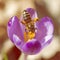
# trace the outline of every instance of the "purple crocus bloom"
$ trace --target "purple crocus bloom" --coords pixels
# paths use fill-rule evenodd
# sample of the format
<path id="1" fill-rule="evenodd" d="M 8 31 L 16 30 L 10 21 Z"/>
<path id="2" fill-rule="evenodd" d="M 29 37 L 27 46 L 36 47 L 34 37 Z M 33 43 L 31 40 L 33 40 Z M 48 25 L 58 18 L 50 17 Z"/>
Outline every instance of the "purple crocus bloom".
<path id="1" fill-rule="evenodd" d="M 26 54 L 31 54 L 29 55 L 35 54 L 41 51 L 41 49 L 42 49 L 47 45 L 49 45 L 52 40 L 53 34 L 54 29 L 53 24 L 50 18 L 48 17 L 43 17 L 42 19 L 38 19 L 38 21 L 34 23 L 34 26 L 37 28 L 35 32 L 34 31 L 35 35 L 34 38 L 30 39 L 29 38 L 26 42 L 24 38 L 25 26 L 20 22 L 23 20 L 23 16 L 19 17 L 21 18 L 19 19 L 15 16 L 13 17 L 9 20 L 7 28 L 8 36 L 12 42 L 16 45 L 17 48 Z M 26 11 L 30 14 L 31 18 L 31 20 L 36 20 L 38 18 L 37 15 L 36 11 L 32 8 L 27 8 Z M 26 36 L 26 38 L 27 38 L 27 37 Z"/>

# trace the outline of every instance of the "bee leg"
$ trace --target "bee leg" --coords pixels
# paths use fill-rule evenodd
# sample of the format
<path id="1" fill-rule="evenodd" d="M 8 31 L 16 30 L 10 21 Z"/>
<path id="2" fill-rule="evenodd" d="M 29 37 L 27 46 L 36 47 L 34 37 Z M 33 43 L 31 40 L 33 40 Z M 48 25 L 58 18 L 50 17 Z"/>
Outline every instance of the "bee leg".
<path id="1" fill-rule="evenodd" d="M 28 33 L 27 29 L 25 29 L 24 36 L 24 40 L 25 42 L 28 41 Z"/>
<path id="2" fill-rule="evenodd" d="M 25 29 L 25 32 L 27 32 L 27 29 Z"/>
<path id="3" fill-rule="evenodd" d="M 25 25 L 25 22 L 23 21 L 20 22 L 24 25 Z"/>
<path id="4" fill-rule="evenodd" d="M 37 28 L 37 30 L 40 34 L 42 32 Z"/>
<path id="5" fill-rule="evenodd" d="M 28 41 L 29 37 L 28 38 L 28 33 L 27 29 L 25 29 L 24 36 L 24 40 L 25 42 Z"/>
<path id="6" fill-rule="evenodd" d="M 34 22 L 36 22 L 40 19 L 36 18 L 35 17 Z"/>
<path id="7" fill-rule="evenodd" d="M 24 40 L 25 42 L 28 41 L 28 37 L 27 32 L 24 32 Z"/>
<path id="8" fill-rule="evenodd" d="M 38 29 L 36 28 L 35 28 L 36 30 Z"/>
<path id="9" fill-rule="evenodd" d="M 35 32 L 39 31 L 37 32 L 39 32 L 41 31 L 37 28 L 35 28 Z"/>

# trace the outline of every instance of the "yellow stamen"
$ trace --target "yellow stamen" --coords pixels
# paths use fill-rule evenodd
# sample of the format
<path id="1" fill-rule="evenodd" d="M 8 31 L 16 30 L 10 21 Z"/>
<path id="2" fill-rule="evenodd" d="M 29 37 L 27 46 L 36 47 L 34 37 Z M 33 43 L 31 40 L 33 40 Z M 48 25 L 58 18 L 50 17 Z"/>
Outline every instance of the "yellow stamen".
<path id="1" fill-rule="evenodd" d="M 25 42 L 34 38 L 35 37 L 35 33 L 33 32 L 25 32 L 24 34 L 24 38 Z"/>
<path id="2" fill-rule="evenodd" d="M 35 37 L 35 33 L 33 32 L 28 32 L 28 36 L 30 40 L 31 39 Z"/>

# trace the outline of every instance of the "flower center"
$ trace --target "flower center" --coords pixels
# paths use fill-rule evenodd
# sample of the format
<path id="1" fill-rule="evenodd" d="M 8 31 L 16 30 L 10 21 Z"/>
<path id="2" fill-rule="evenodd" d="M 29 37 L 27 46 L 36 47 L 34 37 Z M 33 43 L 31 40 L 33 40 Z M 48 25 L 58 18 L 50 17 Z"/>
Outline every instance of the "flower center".
<path id="1" fill-rule="evenodd" d="M 25 42 L 30 40 L 34 38 L 35 36 L 35 32 L 27 32 L 29 33 L 25 32 L 24 33 L 24 38 Z"/>

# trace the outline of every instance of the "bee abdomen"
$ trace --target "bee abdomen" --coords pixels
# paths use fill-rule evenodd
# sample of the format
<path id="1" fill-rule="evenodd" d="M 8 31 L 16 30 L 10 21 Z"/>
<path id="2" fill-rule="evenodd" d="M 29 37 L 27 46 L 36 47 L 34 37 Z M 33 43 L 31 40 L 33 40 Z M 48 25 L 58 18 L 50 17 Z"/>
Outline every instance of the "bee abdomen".
<path id="1" fill-rule="evenodd" d="M 23 16 L 24 20 L 30 20 L 31 18 L 29 13 L 25 10 L 23 12 Z"/>

